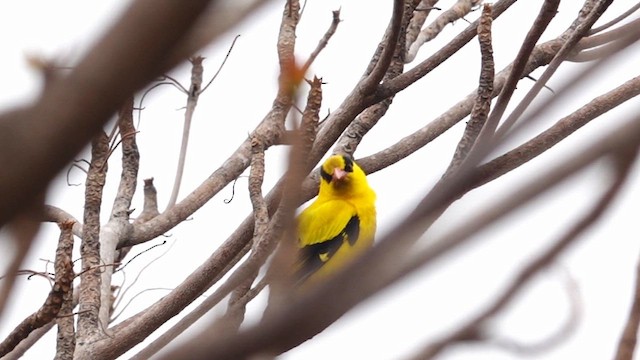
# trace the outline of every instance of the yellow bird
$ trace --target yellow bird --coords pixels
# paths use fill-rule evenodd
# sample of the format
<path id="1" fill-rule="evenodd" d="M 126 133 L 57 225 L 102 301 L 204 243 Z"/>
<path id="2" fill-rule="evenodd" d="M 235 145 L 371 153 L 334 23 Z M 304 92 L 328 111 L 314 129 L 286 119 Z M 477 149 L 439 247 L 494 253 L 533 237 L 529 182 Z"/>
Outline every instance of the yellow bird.
<path id="1" fill-rule="evenodd" d="M 372 245 L 376 229 L 376 211 L 375 204 L 376 194 L 369 186 L 364 172 L 348 155 L 333 155 L 326 160 L 320 169 L 321 180 L 318 195 L 314 202 L 300 213 L 297 219 L 298 231 L 299 261 L 295 278 L 298 284 L 314 282 L 333 273 L 363 251 Z"/>

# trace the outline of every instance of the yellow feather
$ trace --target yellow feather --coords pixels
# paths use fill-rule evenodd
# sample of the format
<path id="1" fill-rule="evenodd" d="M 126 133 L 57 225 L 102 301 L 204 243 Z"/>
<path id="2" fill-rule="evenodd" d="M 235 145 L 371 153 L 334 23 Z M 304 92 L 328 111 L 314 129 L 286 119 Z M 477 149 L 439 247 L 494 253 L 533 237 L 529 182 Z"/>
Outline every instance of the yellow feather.
<path id="1" fill-rule="evenodd" d="M 319 195 L 313 203 L 301 212 L 297 219 L 298 229 L 299 261 L 297 273 L 298 281 L 314 282 L 333 273 L 372 245 L 376 227 L 375 192 L 369 187 L 365 173 L 349 156 L 333 155 L 324 162 L 321 168 Z"/>

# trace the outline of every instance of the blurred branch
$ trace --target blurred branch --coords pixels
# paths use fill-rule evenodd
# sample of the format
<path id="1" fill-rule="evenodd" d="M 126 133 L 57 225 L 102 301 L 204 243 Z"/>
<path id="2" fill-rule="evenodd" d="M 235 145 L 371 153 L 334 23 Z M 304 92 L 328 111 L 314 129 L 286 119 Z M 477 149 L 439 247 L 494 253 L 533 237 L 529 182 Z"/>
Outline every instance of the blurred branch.
<path id="1" fill-rule="evenodd" d="M 378 245 L 348 266 L 331 281 L 324 283 L 288 304 L 287 308 L 278 311 L 260 324 L 234 335 L 222 335 L 213 340 L 209 337 L 206 344 L 193 342 L 189 349 L 194 358 L 238 359 L 258 352 L 281 353 L 297 345 L 330 324 L 354 306 L 386 286 L 398 280 L 411 271 L 425 266 L 462 243 L 469 236 L 476 233 L 513 209 L 520 206 L 565 178 L 603 156 L 640 144 L 640 119 L 636 118 L 631 122 L 625 123 L 583 151 L 569 158 L 559 166 L 552 168 L 505 197 L 479 216 L 470 216 L 471 221 L 461 226 L 458 230 L 434 240 L 434 245 L 398 263 L 394 248 L 396 242 L 406 242 L 408 238 L 416 238 L 423 234 L 416 231 L 416 225 L 438 207 L 442 200 L 447 198 L 447 194 L 441 194 L 430 202 L 415 211 L 406 219 L 382 236 Z M 460 189 L 454 188 L 445 191 L 455 193 Z M 378 266 L 371 267 L 372 262 Z"/>
<path id="2" fill-rule="evenodd" d="M 432 359 L 447 348 L 460 342 L 469 341 L 483 341 L 491 336 L 485 333 L 487 322 L 505 308 L 540 271 L 546 268 L 564 251 L 571 245 L 588 229 L 598 220 L 616 197 L 628 177 L 630 168 L 636 158 L 636 147 L 634 146 L 632 155 L 621 159 L 616 164 L 615 170 L 616 176 L 613 182 L 592 209 L 581 219 L 577 222 L 549 248 L 524 267 L 520 271 L 505 289 L 495 299 L 486 309 L 459 327 L 450 334 L 430 344 L 411 358 L 413 359 Z"/>
<path id="3" fill-rule="evenodd" d="M 612 26 L 616 25 L 631 15 L 635 12 L 640 9 L 640 3 L 636 3 L 623 13 L 617 17 L 606 23 L 596 28 L 591 29 L 588 34 L 591 35 L 596 34 L 609 28 Z"/>
<path id="4" fill-rule="evenodd" d="M 9 239 L 13 244 L 14 251 L 9 253 L 10 258 L 7 260 L 8 266 L 3 270 L 7 272 L 1 277 L 0 288 L 0 320 L 2 317 L 3 311 L 13 291 L 16 277 L 23 262 L 26 257 L 35 237 L 40 229 L 40 219 L 42 216 L 42 209 L 45 197 L 41 194 L 33 200 L 29 207 L 25 208 L 12 219 L 8 225 L 8 231 Z"/>
<path id="5" fill-rule="evenodd" d="M 32 105 L 8 112 L 0 116 L 0 166 L 8 171 L 0 179 L 0 226 L 6 223 L 12 215 L 21 211 L 36 194 L 42 193 L 52 178 L 93 138 L 99 133 L 103 125 L 129 95 L 141 88 L 155 77 L 186 57 L 177 57 L 167 62 L 165 54 L 176 46 L 210 1 L 200 0 L 190 2 L 188 6 L 169 0 L 138 0 L 133 2 L 120 18 L 66 76 L 55 76 L 47 83 L 43 93 Z"/>
<path id="6" fill-rule="evenodd" d="M 637 343 L 637 335 L 640 322 L 640 260 L 636 266 L 636 281 L 633 296 L 633 300 L 626 324 L 620 337 L 615 357 L 614 360 L 632 360 Z"/>
<path id="7" fill-rule="evenodd" d="M 563 324 L 551 334 L 547 334 L 543 339 L 532 342 L 522 342 L 507 336 L 491 335 L 488 345 L 496 346 L 503 350 L 508 351 L 517 355 L 534 356 L 550 350 L 567 340 L 570 336 L 574 334 L 580 322 L 583 310 L 578 285 L 575 279 L 567 271 L 565 274 L 565 290 L 570 302 L 569 306 L 570 312 Z"/>
<path id="8" fill-rule="evenodd" d="M 285 181 L 287 192 L 283 197 L 266 231 L 253 248 L 250 256 L 229 278 L 226 282 L 216 289 L 213 295 L 209 296 L 201 306 L 206 304 L 209 309 L 260 267 L 275 248 L 281 235 L 291 234 L 294 212 L 300 201 L 301 185 L 309 170 L 308 154 L 311 150 L 317 126 L 322 97 L 321 86 L 321 79 L 315 78 L 312 83 L 308 98 L 307 107 L 297 139 L 290 152 L 288 170 L 285 176 Z M 195 351 L 211 341 L 211 331 L 218 328 L 215 323 L 184 345 L 164 355 L 164 359 L 173 359 L 187 353 L 191 359 L 205 358 L 209 359 L 211 357 Z M 228 336 L 230 332 L 220 332 L 214 337 L 219 338 Z"/>

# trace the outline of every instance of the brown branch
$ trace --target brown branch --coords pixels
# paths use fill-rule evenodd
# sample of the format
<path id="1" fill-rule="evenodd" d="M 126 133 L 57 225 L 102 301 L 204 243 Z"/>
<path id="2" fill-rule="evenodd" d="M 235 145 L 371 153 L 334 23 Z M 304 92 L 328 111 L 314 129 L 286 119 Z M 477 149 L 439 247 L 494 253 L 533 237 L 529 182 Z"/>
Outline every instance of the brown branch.
<path id="1" fill-rule="evenodd" d="M 170 0 L 136 0 L 77 65 L 65 76 L 58 76 L 51 80 L 40 97 L 33 105 L 8 112 L 0 117 L 0 166 L 8 171 L 0 180 L 0 225 L 5 224 L 12 214 L 19 213 L 34 196 L 42 192 L 53 177 L 94 137 L 126 98 L 168 68 L 177 64 L 183 58 L 176 58 L 169 62 L 165 60 L 166 53 L 176 45 L 210 1 L 206 0 L 195 1 L 186 6 Z M 149 9 L 154 9 L 151 17 Z"/>
<path id="2" fill-rule="evenodd" d="M 341 22 L 340 17 L 340 10 L 336 10 L 331 13 L 333 14 L 332 21 L 330 26 L 322 37 L 314 50 L 310 55 L 304 65 L 302 66 L 301 71 L 304 75 L 308 70 L 309 68 L 323 49 L 327 46 L 329 41 L 336 31 L 339 24 Z"/>
<path id="3" fill-rule="evenodd" d="M 446 111 L 412 134 L 405 137 L 389 147 L 367 157 L 358 160 L 358 164 L 368 173 L 376 172 L 408 156 L 428 144 L 470 114 L 477 95 L 477 89 L 468 95 Z M 554 57 L 561 45 L 562 39 L 555 39 L 546 43 L 536 46 L 527 64 L 525 72 L 527 74 L 538 68 L 547 64 Z M 509 65 L 495 76 L 493 97 L 497 96 L 504 85 L 509 72 Z"/>
<path id="4" fill-rule="evenodd" d="M 220 301 L 234 288 L 240 284 L 260 267 L 275 248 L 278 239 L 284 234 L 290 234 L 295 209 L 301 201 L 300 196 L 302 183 L 308 173 L 310 164 L 308 160 L 308 156 L 315 136 L 314 131 L 317 127 L 322 96 L 320 79 L 315 78 L 311 85 L 307 103 L 307 108 L 301 124 L 300 133 L 290 153 L 288 170 L 285 176 L 285 186 L 287 193 L 282 199 L 264 235 L 253 248 L 251 255 L 229 278 L 226 282 L 216 289 L 214 293 L 205 300 L 209 307 Z M 209 356 L 197 351 L 211 341 L 211 331 L 217 329 L 215 322 L 210 328 L 186 344 L 166 354 L 163 358 L 172 359 L 181 354 L 188 353 L 191 359 L 210 358 Z M 225 331 L 222 335 L 229 335 Z"/>
<path id="5" fill-rule="evenodd" d="M 477 96 L 475 101 L 468 121 L 461 139 L 458 143 L 451 162 L 442 177 L 444 179 L 454 173 L 471 150 L 487 120 L 491 104 L 495 72 L 495 65 L 493 57 L 492 37 L 491 33 L 492 21 L 492 9 L 489 3 L 483 5 L 482 12 L 477 29 L 481 55 L 481 67 L 479 83 L 477 90 Z"/>
<path id="6" fill-rule="evenodd" d="M 27 255 L 30 248 L 40 228 L 40 219 L 42 216 L 42 209 L 44 201 L 44 194 L 41 194 L 32 200 L 32 204 L 16 215 L 9 223 L 7 227 L 9 239 L 12 243 L 14 250 L 7 262 L 8 266 L 4 269 L 5 273 L 0 284 L 0 318 L 10 297 L 13 292 L 14 284 L 20 268 Z"/>
<path id="7" fill-rule="evenodd" d="M 186 157 L 191 125 L 193 117 L 198 101 L 201 90 L 203 79 L 203 74 L 204 70 L 202 64 L 204 57 L 200 56 L 196 56 L 189 59 L 192 65 L 191 74 L 191 84 L 187 96 L 186 110 L 184 116 L 182 139 L 179 155 L 177 168 L 173 187 L 167 207 L 167 209 L 173 207 L 176 203 L 183 175 L 184 168 L 186 161 Z"/>
<path id="8" fill-rule="evenodd" d="M 243 234 L 238 241 L 225 243 L 197 270 L 173 291 L 155 304 L 129 320 L 117 325 L 113 330 L 119 346 L 101 346 L 97 351 L 103 356 L 119 355 L 139 342 L 168 319 L 174 316 L 213 284 L 212 279 L 219 279 L 221 272 L 230 269 L 229 263 L 246 247 L 252 228 L 240 226 L 238 233 Z M 122 242 L 119 246 L 130 246 L 150 239 L 162 233 L 182 221 L 201 206 L 227 184 L 241 174 L 249 164 L 250 154 L 250 141 L 245 141 L 233 155 L 202 184 L 188 196 L 169 210 L 146 223 L 135 226 L 130 238 Z M 250 136 L 259 138 L 266 148 L 277 142 L 284 132 L 284 121 L 292 103 L 292 98 L 295 94 L 291 86 L 296 78 L 285 72 L 294 70 L 293 47 L 295 43 L 295 28 L 297 24 L 299 4 L 294 2 L 285 4 L 277 49 L 281 66 L 281 75 L 278 93 L 271 110 Z M 168 337 L 175 337 L 183 330 L 178 324 Z M 148 351 L 157 351 L 163 344 L 151 344 L 156 348 Z"/>
<path id="9" fill-rule="evenodd" d="M 80 249 L 80 253 L 82 260 L 82 267 L 79 300 L 78 332 L 77 337 L 79 343 L 85 342 L 89 339 L 98 336 L 101 332 L 102 327 L 99 321 L 101 274 L 100 241 L 99 237 L 100 229 L 100 212 L 102 201 L 102 194 L 106 179 L 108 147 L 108 140 L 107 135 L 103 132 L 93 139 L 91 150 L 91 163 L 86 180 L 83 234 Z"/>
<path id="10" fill-rule="evenodd" d="M 618 194 L 629 174 L 629 170 L 636 154 L 626 159 L 615 168 L 616 178 L 592 209 L 581 219 L 576 223 L 550 247 L 521 269 L 510 283 L 495 299 L 487 308 L 460 326 L 450 334 L 430 344 L 416 354 L 412 359 L 432 359 L 447 348 L 460 342 L 469 341 L 482 341 L 491 336 L 484 332 L 486 323 L 500 313 L 522 290 L 536 275 L 553 263 L 559 255 L 578 240 L 580 235 L 593 226 L 609 207 Z"/>
<path id="11" fill-rule="evenodd" d="M 318 330 L 324 328 L 355 305 L 401 277 L 407 273 L 391 275 L 388 270 L 399 264 L 395 256 L 394 243 L 398 241 L 404 242 L 406 237 L 419 237 L 423 233 L 414 231 L 415 226 L 440 205 L 428 201 L 425 206 L 392 229 L 379 240 L 379 244 L 349 265 L 331 281 L 321 284 L 299 298 L 294 300 L 286 307 L 258 325 L 241 332 L 237 335 L 221 336 L 214 339 L 207 338 L 207 346 L 201 344 L 190 348 L 191 354 L 198 358 L 202 356 L 219 359 L 233 359 L 242 358 L 257 352 L 265 352 L 277 354 L 296 346 Z M 640 144 L 640 117 L 631 122 L 624 122 L 611 133 L 600 139 L 596 144 L 569 158 L 562 165 L 552 169 L 533 181 L 529 182 L 509 196 L 498 206 L 488 208 L 492 210 L 477 217 L 470 217 L 473 221 L 461 227 L 459 231 L 440 238 L 447 239 L 446 246 L 430 247 L 428 253 L 421 252 L 419 256 L 414 256 L 403 260 L 402 265 L 405 270 L 415 269 L 426 264 L 434 264 L 434 260 L 461 243 L 461 239 L 472 234 L 476 233 L 496 219 L 534 197 L 538 193 L 549 189 L 550 185 L 558 182 L 603 156 L 619 149 L 624 149 Z M 456 193 L 459 189 L 444 190 Z M 371 267 L 372 262 L 378 266 Z"/>
<path id="12" fill-rule="evenodd" d="M 396 52 L 399 39 L 402 28 L 404 9 L 404 0 L 394 0 L 393 10 L 388 29 L 385 34 L 386 39 L 379 57 L 377 61 L 370 72 L 358 83 L 357 88 L 361 94 L 368 95 L 375 91 L 386 74 Z"/>
<path id="13" fill-rule="evenodd" d="M 254 251 L 259 241 L 267 231 L 269 223 L 269 216 L 267 204 L 264 199 L 262 192 L 262 188 L 264 177 L 265 166 L 264 161 L 264 149 L 259 140 L 254 138 L 252 141 L 252 153 L 251 164 L 248 187 L 255 220 L 252 251 Z M 244 320 L 246 308 L 246 303 L 238 302 L 250 289 L 253 282 L 259 273 L 257 271 L 252 274 L 232 292 L 228 302 L 227 312 L 224 319 L 225 327 L 225 331 L 237 331 Z"/>
<path id="14" fill-rule="evenodd" d="M 386 113 L 392 104 L 393 96 L 367 107 L 354 118 L 333 146 L 333 152 L 353 155 L 363 138 L 378 122 Z M 404 53 L 406 37 L 402 35 L 406 32 L 415 5 L 415 1 L 408 3 L 405 7 L 400 26 L 400 36 L 396 44 L 392 59 L 383 78 L 383 82 L 389 81 L 401 74 L 404 70 Z M 388 28 L 382 42 L 377 47 L 376 53 L 370 62 L 368 71 L 373 71 L 373 67 L 385 46 L 387 46 L 386 37 L 390 36 L 391 29 Z"/>
<path id="15" fill-rule="evenodd" d="M 619 340 L 615 357 L 614 360 L 632 360 L 637 343 L 637 335 L 640 322 L 640 260 L 636 267 L 636 280 L 632 305 L 624 328 Z"/>
<path id="16" fill-rule="evenodd" d="M 113 272 L 120 261 L 119 256 L 123 254 L 115 249 L 130 227 L 129 219 L 131 204 L 137 186 L 140 155 L 137 145 L 136 134 L 133 122 L 133 112 L 134 100 L 131 96 L 121 107 L 117 124 L 121 139 L 121 147 L 122 155 L 121 159 L 122 167 L 120 181 L 108 222 L 100 230 L 100 259 L 103 264 L 111 264 L 115 266 L 105 266 L 101 274 L 100 304 L 99 321 L 104 326 L 108 325 L 112 310 L 113 301 L 111 281 Z"/>
<path id="17" fill-rule="evenodd" d="M 74 297 L 73 280 L 74 276 L 72 258 L 74 239 L 72 233 L 72 228 L 75 222 L 65 222 L 60 225 L 62 232 L 56 252 L 55 265 L 56 281 L 61 283 L 62 294 L 60 306 L 58 314 L 65 315 L 71 314 L 75 306 L 73 299 Z M 74 318 L 71 316 L 63 316 L 57 318 L 58 331 L 55 360 L 72 360 L 75 348 L 75 341 Z"/>
<path id="18" fill-rule="evenodd" d="M 417 38 L 421 31 L 422 27 L 431 11 L 434 7 L 438 0 L 421 0 L 414 10 L 409 24 L 407 28 L 406 34 L 405 47 L 411 46 Z M 408 47 L 405 51 L 408 51 Z"/>
<path id="19" fill-rule="evenodd" d="M 521 145 L 479 167 L 477 172 L 470 184 L 470 189 L 478 187 L 495 179 L 520 166 L 550 149 L 576 131 L 601 115 L 640 94 L 640 76 L 629 80 L 620 86 L 604 94 L 597 97 L 569 115 L 559 120 L 553 126 Z"/>
<path id="20" fill-rule="evenodd" d="M 409 44 L 410 46 L 406 54 L 406 62 L 408 63 L 414 60 L 421 46 L 437 37 L 441 32 L 445 26 L 458 20 L 469 14 L 473 8 L 481 3 L 481 0 L 457 0 L 457 2 L 450 8 L 443 12 L 428 26 L 421 31 L 415 40 Z"/>
<path id="21" fill-rule="evenodd" d="M 449 58 L 475 37 L 477 33 L 477 29 L 478 21 L 475 21 L 447 44 L 416 66 L 395 78 L 380 85 L 374 96 L 364 99 L 369 103 L 374 103 L 382 99 L 386 98 L 403 90 L 422 78 Z M 493 18 L 496 19 L 512 5 L 517 1 L 515 0 L 499 0 L 493 4 Z"/>
<path id="22" fill-rule="evenodd" d="M 592 26 L 600 17 L 611 3 L 613 0 L 604 0 L 596 3 L 591 9 L 587 9 L 588 2 L 581 11 L 579 19 L 574 22 L 575 29 L 569 34 L 565 42 L 552 61 L 548 65 L 543 73 L 538 79 L 520 102 L 502 124 L 496 132 L 495 137 L 499 139 L 505 136 L 539 93 L 545 86 L 548 81 L 557 70 L 562 63 L 570 56 L 579 40 L 586 36 L 589 30 Z"/>
<path id="23" fill-rule="evenodd" d="M 640 19 L 636 19 L 626 24 L 607 32 L 601 34 L 593 35 L 584 38 L 580 40 L 576 46 L 576 50 L 581 50 L 588 49 L 604 45 L 616 40 L 622 38 L 630 32 L 637 31 L 638 25 L 640 23 Z M 574 57 L 579 55 L 579 53 L 569 58 L 573 60 Z M 639 4 L 636 6 L 640 6 L 640 2 Z"/>
<path id="24" fill-rule="evenodd" d="M 606 23 L 596 28 L 591 29 L 588 34 L 591 35 L 596 34 L 609 28 L 619 23 L 631 15 L 635 12 L 640 9 L 640 3 L 637 3 L 631 7 L 617 17 Z"/>
<path id="25" fill-rule="evenodd" d="M 66 294 L 71 292 L 74 275 L 73 270 L 73 265 L 71 259 L 71 252 L 73 245 L 72 223 L 60 223 L 61 233 L 59 240 L 55 263 L 56 271 L 56 278 L 53 286 L 42 307 L 22 321 L 7 337 L 0 345 L 0 358 L 11 351 L 34 330 L 45 325 L 53 320 L 59 312 Z"/>
<path id="26" fill-rule="evenodd" d="M 481 132 L 479 143 L 481 146 L 483 141 L 490 139 L 493 135 L 503 115 L 516 88 L 518 81 L 524 76 L 524 72 L 529 58 L 533 51 L 537 42 L 556 14 L 560 0 L 545 0 L 538 15 L 523 42 L 515 59 L 512 64 L 511 69 L 494 107 Z M 562 48 L 555 57 L 562 53 Z"/>
<path id="27" fill-rule="evenodd" d="M 78 237 L 82 237 L 82 224 L 70 214 L 63 210 L 55 206 L 49 205 L 45 205 L 43 209 L 43 216 L 42 221 L 60 223 L 68 221 L 73 222 L 73 234 Z"/>

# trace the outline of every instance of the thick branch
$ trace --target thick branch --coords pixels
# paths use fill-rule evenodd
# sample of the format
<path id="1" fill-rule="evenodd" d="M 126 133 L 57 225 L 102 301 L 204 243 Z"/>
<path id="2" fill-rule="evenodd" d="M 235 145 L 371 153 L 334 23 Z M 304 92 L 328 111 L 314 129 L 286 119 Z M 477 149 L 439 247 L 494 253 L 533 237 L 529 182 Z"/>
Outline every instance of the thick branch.
<path id="1" fill-rule="evenodd" d="M 69 222 L 60 224 L 61 232 L 56 253 L 55 266 L 56 269 L 55 282 L 47 298 L 41 308 L 21 322 L 8 336 L 0 345 L 0 358 L 8 353 L 13 349 L 34 330 L 47 324 L 52 321 L 59 312 L 65 295 L 71 291 L 74 276 L 71 258 L 71 251 L 73 244 L 72 223 Z"/>
<path id="2" fill-rule="evenodd" d="M 101 278 L 100 237 L 100 213 L 103 189 L 106 179 L 108 150 L 108 140 L 106 134 L 102 132 L 92 140 L 91 157 L 91 163 L 86 180 L 84 222 L 82 240 L 80 248 L 80 253 L 82 260 L 82 268 L 79 298 L 80 310 L 78 318 L 78 342 L 84 342 L 101 334 L 103 324 L 99 324 Z"/>

